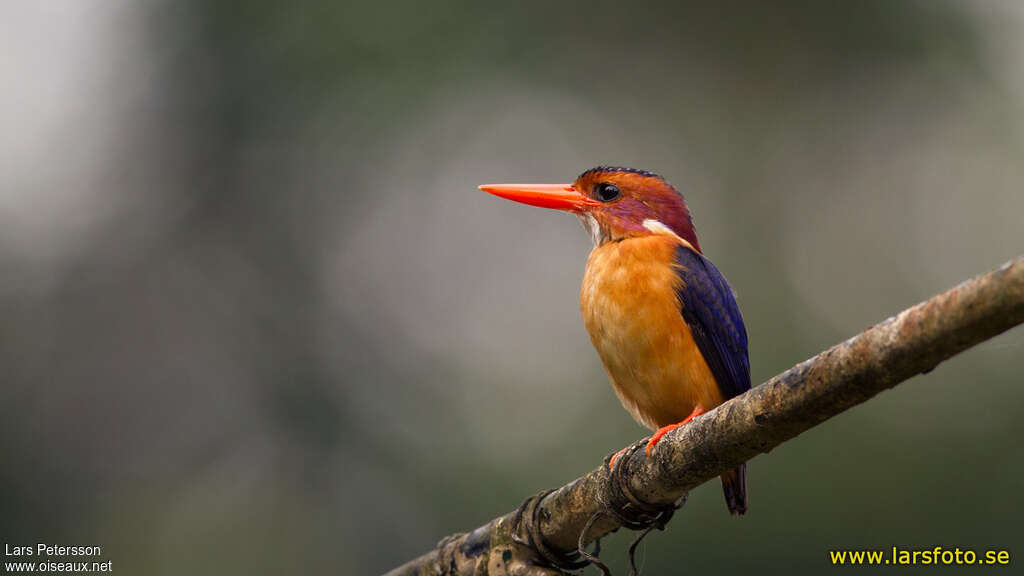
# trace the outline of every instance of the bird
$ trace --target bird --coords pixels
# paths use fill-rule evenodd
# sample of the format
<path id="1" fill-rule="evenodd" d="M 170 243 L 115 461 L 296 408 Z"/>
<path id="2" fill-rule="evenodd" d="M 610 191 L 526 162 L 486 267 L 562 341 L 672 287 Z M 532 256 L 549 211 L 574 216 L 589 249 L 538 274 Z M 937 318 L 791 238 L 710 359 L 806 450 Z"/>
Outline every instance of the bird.
<path id="1" fill-rule="evenodd" d="M 703 253 L 686 200 L 664 177 L 646 170 L 612 166 L 599 166 L 584 171 L 572 184 L 487 184 L 478 187 L 490 194 L 529 205 L 575 213 L 593 241 L 580 290 L 580 307 L 586 329 L 619 400 L 634 419 L 654 432 L 645 449 L 649 457 L 663 435 L 751 388 L 747 333 L 733 290 L 720 272 Z M 729 513 L 740 516 L 747 511 L 746 463 L 720 476 Z M 612 469 L 621 451 L 608 462 Z"/>

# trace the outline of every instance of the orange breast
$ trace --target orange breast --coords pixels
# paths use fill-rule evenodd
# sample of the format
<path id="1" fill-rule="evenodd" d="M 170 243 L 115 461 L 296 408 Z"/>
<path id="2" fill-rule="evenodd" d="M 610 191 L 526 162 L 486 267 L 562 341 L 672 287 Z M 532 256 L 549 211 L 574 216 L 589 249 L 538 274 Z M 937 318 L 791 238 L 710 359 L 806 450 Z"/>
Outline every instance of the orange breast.
<path id="1" fill-rule="evenodd" d="M 636 420 L 652 429 L 684 420 L 698 403 L 707 411 L 718 405 L 724 400 L 709 368 L 703 358 L 680 311 L 680 303 L 675 291 L 680 282 L 673 266 L 675 250 L 680 240 L 670 235 L 652 235 L 606 243 L 595 248 L 589 256 L 580 299 L 584 322 L 619 399 Z"/>

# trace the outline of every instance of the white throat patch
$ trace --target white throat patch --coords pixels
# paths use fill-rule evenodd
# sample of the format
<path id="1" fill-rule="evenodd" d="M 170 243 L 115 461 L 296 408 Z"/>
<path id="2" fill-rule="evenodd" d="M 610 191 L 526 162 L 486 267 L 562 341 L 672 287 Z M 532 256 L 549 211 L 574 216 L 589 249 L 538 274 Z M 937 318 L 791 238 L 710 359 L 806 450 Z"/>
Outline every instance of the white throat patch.
<path id="1" fill-rule="evenodd" d="M 599 246 L 610 239 L 610 237 L 597 221 L 592 214 L 585 212 L 579 212 L 577 215 L 581 223 L 590 236 L 595 246 Z"/>

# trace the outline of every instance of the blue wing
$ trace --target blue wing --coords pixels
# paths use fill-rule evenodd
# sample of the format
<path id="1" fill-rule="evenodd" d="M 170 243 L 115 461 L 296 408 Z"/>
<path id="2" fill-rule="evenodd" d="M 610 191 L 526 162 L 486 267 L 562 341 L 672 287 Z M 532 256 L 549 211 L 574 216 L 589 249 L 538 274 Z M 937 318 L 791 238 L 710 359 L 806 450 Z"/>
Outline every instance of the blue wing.
<path id="1" fill-rule="evenodd" d="M 729 284 L 713 264 L 700 254 L 685 246 L 680 246 L 676 251 L 676 263 L 682 284 L 677 292 L 682 308 L 682 315 L 690 328 L 694 339 L 710 369 L 724 398 L 729 399 L 750 389 L 751 385 L 750 378 L 746 328 Z"/>

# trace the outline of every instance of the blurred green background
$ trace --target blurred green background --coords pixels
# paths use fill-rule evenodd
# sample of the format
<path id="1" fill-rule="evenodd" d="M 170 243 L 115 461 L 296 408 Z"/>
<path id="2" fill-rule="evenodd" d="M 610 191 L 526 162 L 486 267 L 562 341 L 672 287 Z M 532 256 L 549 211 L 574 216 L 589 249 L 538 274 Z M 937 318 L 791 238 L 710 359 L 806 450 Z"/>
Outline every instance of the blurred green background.
<path id="1" fill-rule="evenodd" d="M 706 251 L 735 287 L 748 324 L 753 375 L 757 383 L 932 294 L 1024 252 L 1024 4 L 1015 1 L 585 3 L 111 1 L 2 3 L 0 131 L 0 537 L 6 543 L 100 545 L 118 574 L 375 574 L 421 554 L 448 533 L 475 528 L 543 488 L 558 486 L 596 467 L 603 456 L 646 434 L 618 404 L 582 326 L 576 297 L 590 241 L 573 217 L 501 201 L 475 190 L 484 181 L 567 181 L 599 162 L 651 169 L 664 175 L 688 198 Z M 752 461 L 749 471 L 750 514 L 729 518 L 716 481 L 695 491 L 667 533 L 654 533 L 641 548 L 647 574 L 821 572 L 831 548 L 1005 548 L 1019 555 L 1024 486 L 1024 329 L 984 344 Z M 624 573 L 625 534 L 606 542 L 607 556 Z"/>

